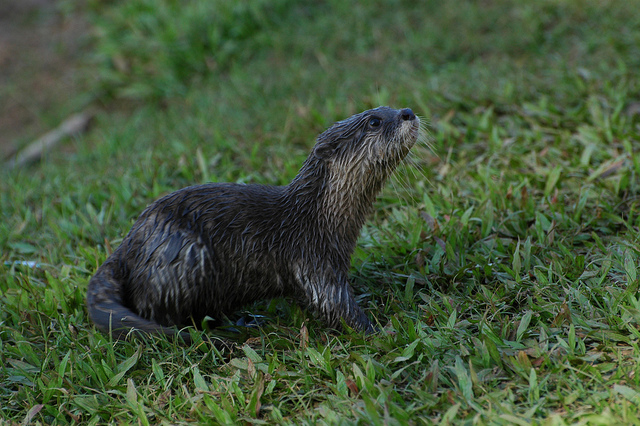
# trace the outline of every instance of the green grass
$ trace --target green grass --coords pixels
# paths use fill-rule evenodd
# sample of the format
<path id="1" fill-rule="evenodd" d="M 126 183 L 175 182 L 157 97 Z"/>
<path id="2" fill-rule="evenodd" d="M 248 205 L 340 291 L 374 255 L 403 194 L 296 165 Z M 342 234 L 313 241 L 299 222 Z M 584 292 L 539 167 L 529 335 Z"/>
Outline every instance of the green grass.
<path id="1" fill-rule="evenodd" d="M 637 424 L 640 413 L 640 113 L 640 2 L 567 1 L 421 2 L 244 2 L 236 8 L 218 7 L 221 3 L 136 0 L 128 2 L 92 2 L 75 10 L 92 18 L 96 37 L 85 70 L 101 109 L 90 131 L 32 168 L 0 173 L 0 262 L 0 295 L 0 418 L 15 423 L 32 421 L 47 424 L 159 423 L 426 424 L 439 422 L 463 424 Z M 247 311 L 268 315 L 265 327 L 238 335 L 238 349 L 221 353 L 199 338 L 188 348 L 166 340 L 114 343 L 91 326 L 83 303 L 88 279 L 118 244 L 142 209 L 155 198 L 181 187 L 210 180 L 285 184 L 293 178 L 317 135 L 336 120 L 380 104 L 411 108 L 430 122 L 432 150 L 418 146 L 381 195 L 353 256 L 352 282 L 367 313 L 385 328 L 374 336 L 330 333 L 304 310 L 283 300 L 248 306 Z M 13 264 L 22 260 L 38 261 L 36 269 Z"/>

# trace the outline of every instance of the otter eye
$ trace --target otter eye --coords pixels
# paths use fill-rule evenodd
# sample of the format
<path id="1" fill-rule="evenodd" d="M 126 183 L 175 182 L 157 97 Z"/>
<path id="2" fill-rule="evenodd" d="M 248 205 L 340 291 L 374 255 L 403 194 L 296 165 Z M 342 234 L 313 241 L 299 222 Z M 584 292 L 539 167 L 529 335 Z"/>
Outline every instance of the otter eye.
<path id="1" fill-rule="evenodd" d="M 369 126 L 373 128 L 377 128 L 378 127 L 382 124 L 382 120 L 380 118 L 376 117 L 372 117 L 369 121 Z"/>

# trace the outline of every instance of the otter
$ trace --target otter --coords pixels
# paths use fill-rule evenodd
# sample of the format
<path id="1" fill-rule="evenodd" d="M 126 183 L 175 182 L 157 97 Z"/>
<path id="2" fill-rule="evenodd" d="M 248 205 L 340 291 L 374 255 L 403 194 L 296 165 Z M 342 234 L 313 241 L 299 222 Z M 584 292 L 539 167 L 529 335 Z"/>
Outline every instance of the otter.
<path id="1" fill-rule="evenodd" d="M 87 305 L 89 316 L 99 330 L 112 335 L 114 339 L 124 339 L 129 333 L 179 336 L 190 343 L 190 334 L 175 328 L 201 324 L 205 317 L 218 318 L 254 301 L 291 296 L 332 328 L 337 329 L 344 323 L 357 331 L 371 333 L 376 329 L 356 302 L 349 280 L 350 259 L 361 229 L 377 195 L 387 178 L 419 138 L 420 121 L 410 108 L 398 110 L 387 107 L 378 107 L 337 122 L 319 136 L 312 151 L 291 183 L 285 186 L 225 183 L 210 183 L 187 187 L 160 198 L 144 210 L 119 246 L 98 269 L 88 284 Z"/>

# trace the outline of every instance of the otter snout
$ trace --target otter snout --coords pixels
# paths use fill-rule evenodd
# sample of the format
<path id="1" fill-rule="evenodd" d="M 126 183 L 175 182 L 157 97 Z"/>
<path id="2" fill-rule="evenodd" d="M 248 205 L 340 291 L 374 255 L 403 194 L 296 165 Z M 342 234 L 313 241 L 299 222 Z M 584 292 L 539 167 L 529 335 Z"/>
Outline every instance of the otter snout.
<path id="1" fill-rule="evenodd" d="M 416 117 L 412 110 L 409 108 L 405 108 L 400 111 L 400 115 L 403 121 L 411 121 L 416 119 Z"/>

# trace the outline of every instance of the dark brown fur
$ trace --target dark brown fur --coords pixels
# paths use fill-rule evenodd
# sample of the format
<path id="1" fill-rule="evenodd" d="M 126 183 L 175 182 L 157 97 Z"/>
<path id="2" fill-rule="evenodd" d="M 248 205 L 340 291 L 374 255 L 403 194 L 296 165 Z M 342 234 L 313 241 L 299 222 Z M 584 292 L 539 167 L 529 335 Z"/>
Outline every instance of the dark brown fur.
<path id="1" fill-rule="evenodd" d="M 178 334 L 172 326 L 198 325 L 205 316 L 218 318 L 254 301 L 290 295 L 318 315 L 330 327 L 339 327 L 342 319 L 352 328 L 367 332 L 373 331 L 373 325 L 355 301 L 348 277 L 351 255 L 361 228 L 376 196 L 388 176 L 409 151 L 418 136 L 419 121 L 410 109 L 398 110 L 380 107 L 353 116 L 334 125 L 318 137 L 317 142 L 295 179 L 289 185 L 281 187 L 224 183 L 212 183 L 184 188 L 157 200 L 144 211 L 121 244 L 90 280 L 87 297 L 88 314 L 100 330 L 122 339 L 132 328 L 148 333 Z"/>

